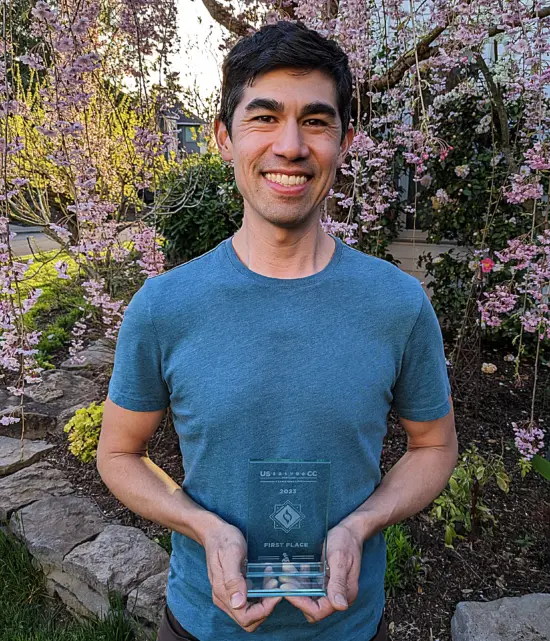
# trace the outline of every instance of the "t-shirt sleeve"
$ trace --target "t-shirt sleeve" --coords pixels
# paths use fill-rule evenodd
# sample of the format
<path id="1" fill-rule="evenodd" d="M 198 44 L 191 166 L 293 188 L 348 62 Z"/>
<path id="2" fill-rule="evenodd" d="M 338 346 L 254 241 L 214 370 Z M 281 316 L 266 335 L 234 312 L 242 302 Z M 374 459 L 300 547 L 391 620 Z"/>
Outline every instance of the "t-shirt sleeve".
<path id="1" fill-rule="evenodd" d="M 147 280 L 144 285 L 135 293 L 125 311 L 116 344 L 114 366 L 108 389 L 109 398 L 116 404 L 126 409 L 137 411 L 153 411 L 167 408 L 170 402 L 169 390 L 162 376 L 162 357 L 159 341 L 150 314 L 150 301 Z"/>
<path id="2" fill-rule="evenodd" d="M 445 416 L 451 409 L 448 397 L 451 392 L 447 371 L 442 334 L 436 314 L 426 293 L 422 289 L 422 306 L 405 347 L 399 374 L 393 389 L 393 406 L 399 417 L 414 421 L 431 421 Z"/>

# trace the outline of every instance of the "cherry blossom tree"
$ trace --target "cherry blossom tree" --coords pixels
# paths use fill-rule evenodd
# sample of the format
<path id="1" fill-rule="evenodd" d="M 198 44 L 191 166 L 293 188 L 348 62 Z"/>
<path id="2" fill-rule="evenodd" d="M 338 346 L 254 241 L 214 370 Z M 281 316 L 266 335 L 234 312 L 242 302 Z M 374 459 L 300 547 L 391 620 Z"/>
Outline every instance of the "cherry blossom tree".
<path id="1" fill-rule="evenodd" d="M 227 29 L 226 48 L 264 24 L 280 20 L 300 21 L 339 43 L 347 53 L 354 78 L 353 115 L 356 136 L 338 184 L 329 195 L 334 207 L 322 217 L 323 228 L 341 236 L 346 242 L 382 255 L 388 242 L 387 223 L 399 206 L 416 220 L 419 196 L 403 204 L 397 179 L 406 170 L 418 188 L 430 185 L 432 163 L 453 163 L 457 180 L 465 180 L 474 169 L 454 155 L 453 145 L 442 136 L 436 105 L 451 92 L 459 97 L 482 91 L 491 108 L 478 127 L 491 127 L 495 135 L 494 160 L 506 164 L 506 180 L 495 197 L 530 213 L 532 223 L 529 235 L 510 239 L 507 247 L 487 247 L 484 237 L 476 241 L 473 278 L 506 266 L 512 277 L 479 300 L 481 319 L 487 326 L 499 324 L 507 314 L 520 313 L 522 330 L 537 335 L 540 343 L 550 339 L 548 285 L 550 278 L 550 252 L 548 226 L 550 155 L 550 55 L 550 7 L 537 0 L 282 0 L 202 0 L 212 17 Z M 163 270 L 163 258 L 154 222 L 158 207 L 139 218 L 132 227 L 133 253 L 119 241 L 125 206 L 131 205 L 139 211 L 139 189 L 154 188 L 165 167 L 166 139 L 159 130 L 158 113 L 172 102 L 179 87 L 167 61 L 177 46 L 175 27 L 178 19 L 174 0 L 59 0 L 54 4 L 38 0 L 31 10 L 31 33 L 36 42 L 28 51 L 17 52 L 8 28 L 8 7 L 4 3 L 0 92 L 2 141 L 0 278 L 3 286 L 0 301 L 0 366 L 21 376 L 9 389 L 18 394 L 41 376 L 34 357 L 38 334 L 24 332 L 22 317 L 41 295 L 37 290 L 22 296 L 19 285 L 32 261 L 16 261 L 10 248 L 9 217 L 32 220 L 37 216 L 83 269 L 88 305 L 101 311 L 107 335 L 115 339 L 124 309 L 123 301 L 112 298 L 108 276 L 112 265 L 135 264 L 148 276 Z M 530 420 L 517 435 L 527 462 L 543 440 L 534 432 L 535 410 L 533 402 Z M 511 132 L 508 110 L 520 100 L 522 112 L 522 131 Z M 124 106 L 123 78 L 132 78 L 137 87 L 131 104 Z M 71 351 L 77 359 L 87 325 L 77 326 Z M 452 200 L 440 189 L 434 197 L 440 207 Z M 68 277 L 65 263 L 57 264 L 60 279 Z M 17 82 L 22 68 L 29 77 L 27 84 Z"/>

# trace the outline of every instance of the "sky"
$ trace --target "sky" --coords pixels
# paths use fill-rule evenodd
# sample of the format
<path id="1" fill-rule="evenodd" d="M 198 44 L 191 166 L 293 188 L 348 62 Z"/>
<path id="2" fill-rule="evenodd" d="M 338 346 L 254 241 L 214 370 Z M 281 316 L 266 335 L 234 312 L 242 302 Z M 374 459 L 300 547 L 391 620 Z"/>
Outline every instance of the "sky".
<path id="1" fill-rule="evenodd" d="M 222 39 L 223 31 L 220 25 L 213 20 L 203 4 L 201 0 L 178 0 L 178 31 L 181 42 L 180 54 L 172 57 L 172 70 L 180 73 L 180 78 L 182 86 L 192 86 L 196 77 L 202 95 L 207 95 L 213 90 L 221 85 L 221 66 L 223 59 L 223 55 L 217 48 Z"/>

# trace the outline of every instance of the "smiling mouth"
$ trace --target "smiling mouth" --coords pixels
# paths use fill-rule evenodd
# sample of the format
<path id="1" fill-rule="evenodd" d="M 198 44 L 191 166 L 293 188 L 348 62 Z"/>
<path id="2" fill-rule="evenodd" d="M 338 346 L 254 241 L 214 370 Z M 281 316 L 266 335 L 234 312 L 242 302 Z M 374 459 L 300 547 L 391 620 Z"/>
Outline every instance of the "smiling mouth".
<path id="1" fill-rule="evenodd" d="M 311 180 L 311 176 L 298 175 L 290 176 L 283 174 L 279 174 L 267 172 L 262 175 L 269 181 L 282 186 L 287 187 L 300 186 L 304 185 Z"/>

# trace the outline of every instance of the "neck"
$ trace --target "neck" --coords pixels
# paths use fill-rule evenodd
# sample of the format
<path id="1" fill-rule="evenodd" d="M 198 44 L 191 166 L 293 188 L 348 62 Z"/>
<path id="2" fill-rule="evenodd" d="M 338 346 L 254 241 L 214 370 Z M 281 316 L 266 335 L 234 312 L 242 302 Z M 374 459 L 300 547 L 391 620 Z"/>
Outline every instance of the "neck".
<path id="1" fill-rule="evenodd" d="M 245 215 L 242 226 L 234 235 L 232 241 L 233 247 L 238 257 L 250 270 L 262 275 L 274 278 L 290 279 L 306 277 L 321 271 L 328 265 L 335 251 L 335 240 L 322 230 L 318 222 L 307 230 L 289 230 L 270 226 L 270 229 L 259 229 L 249 223 Z"/>

